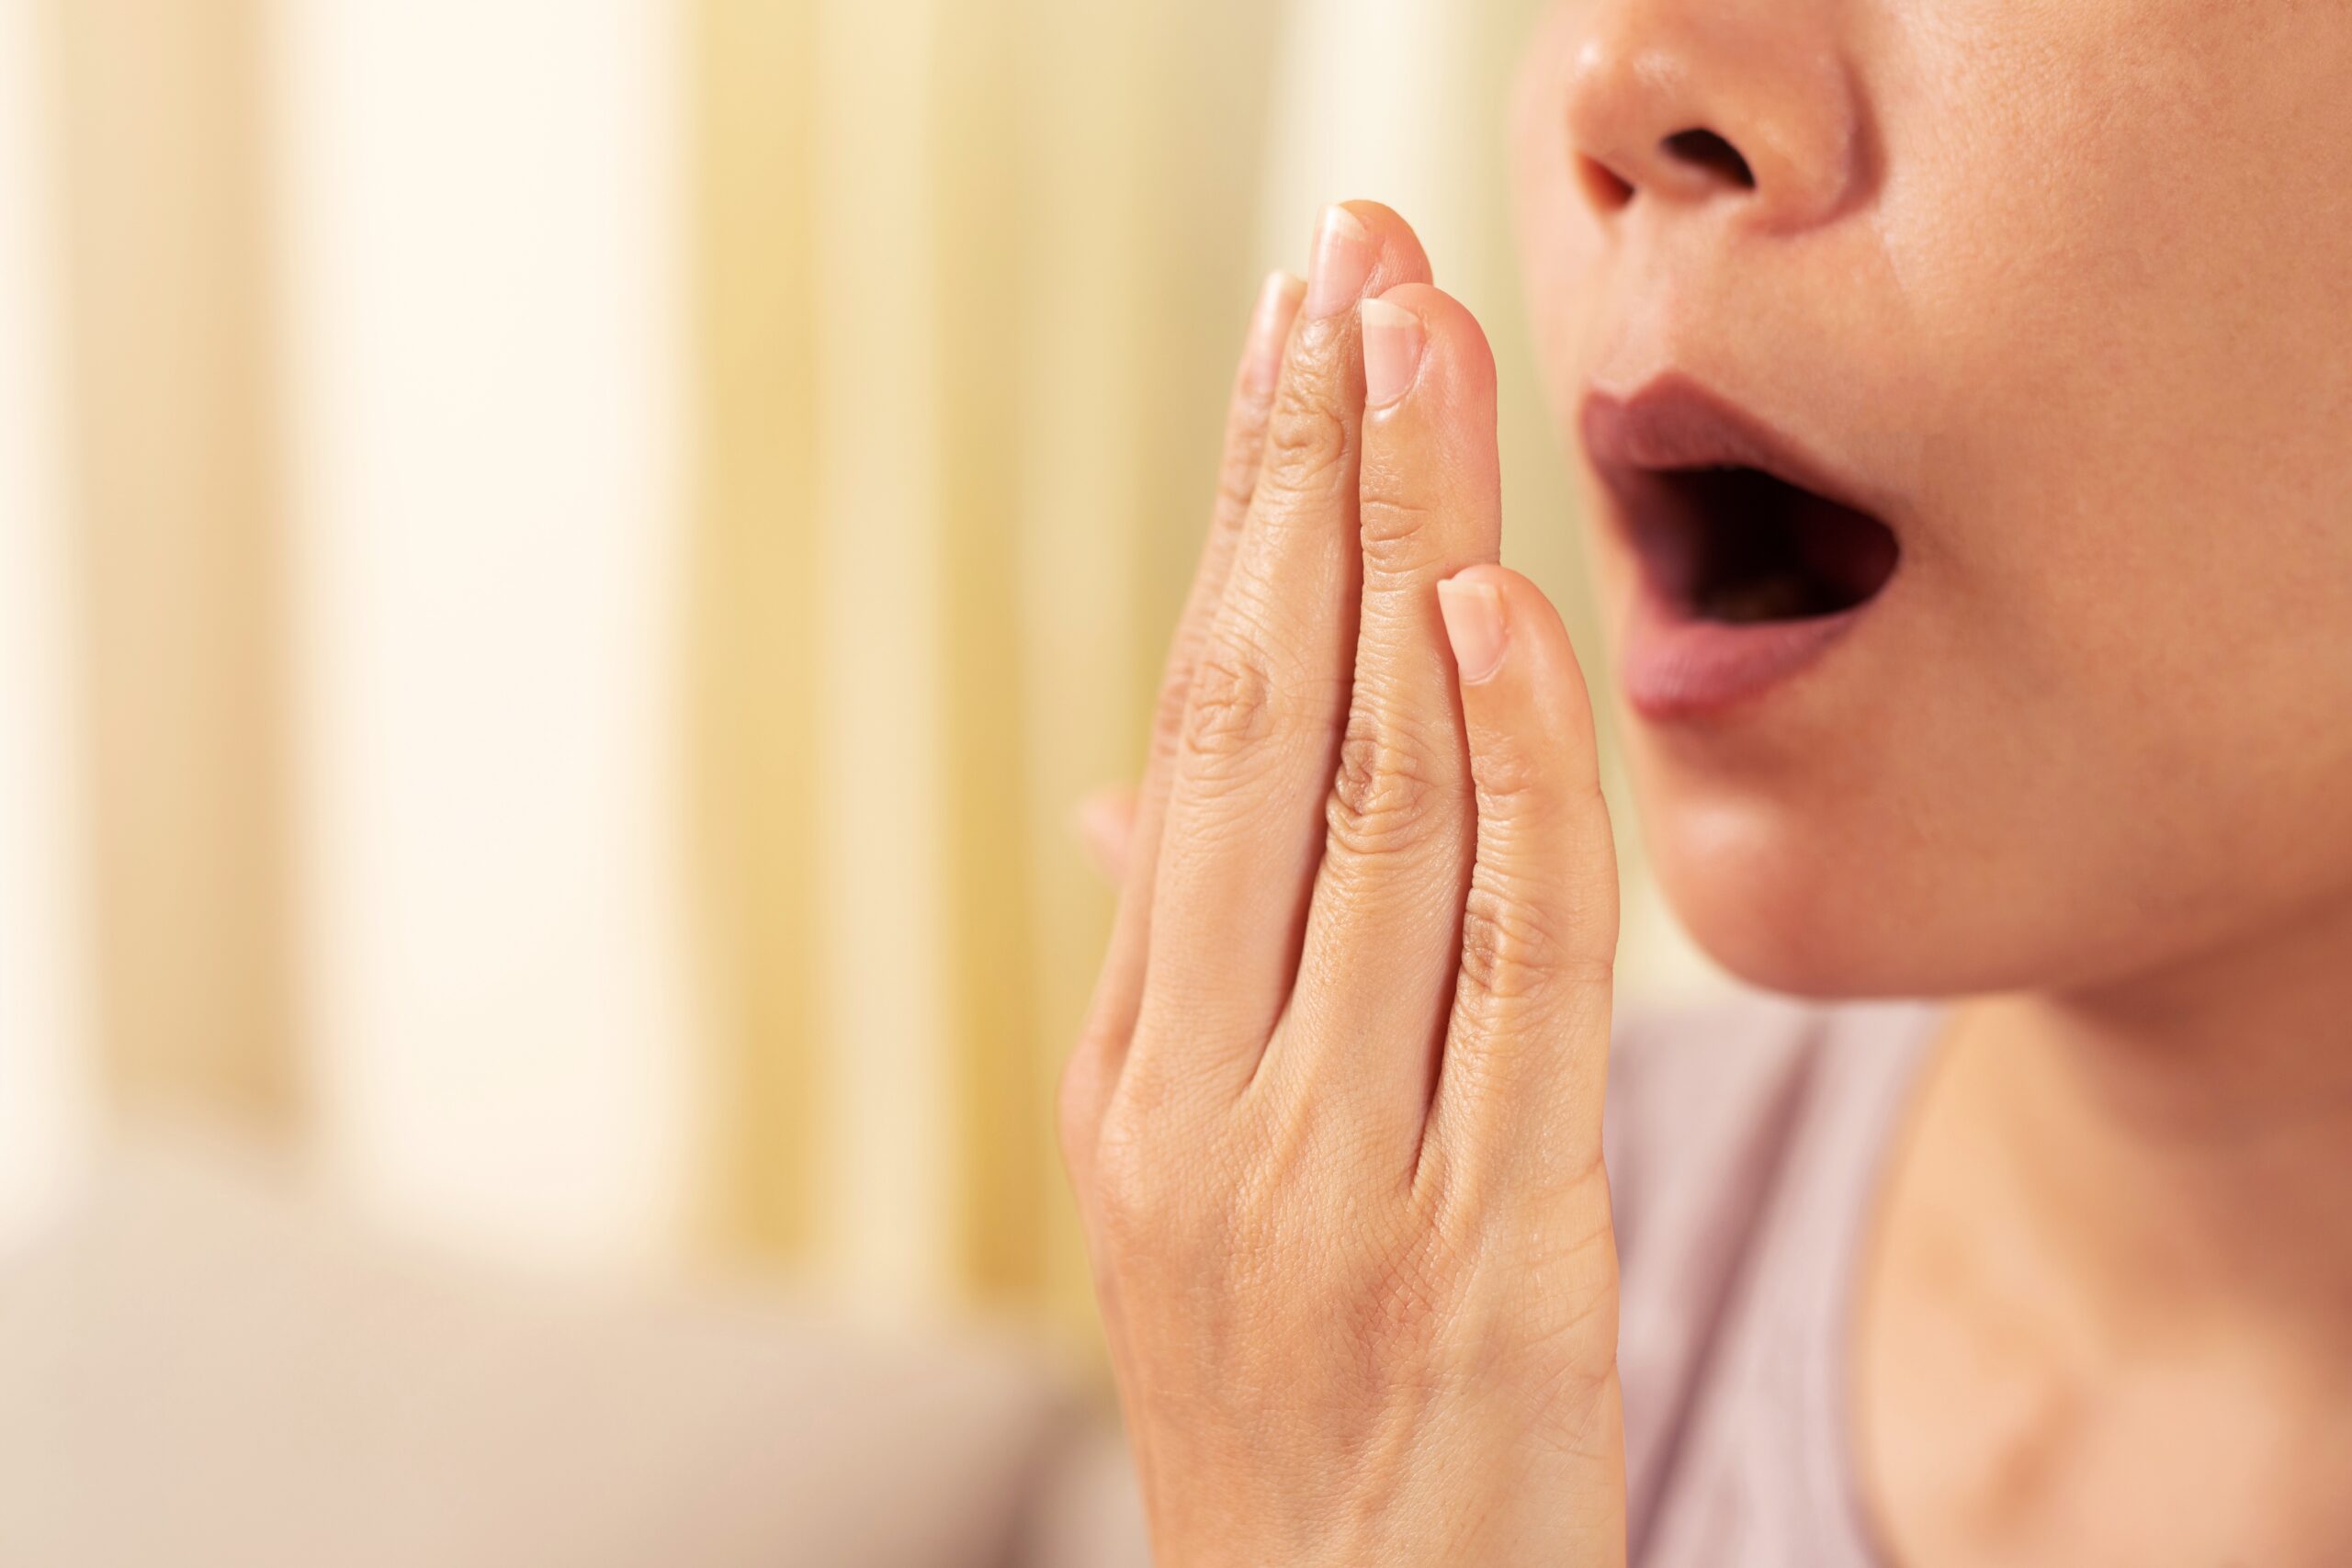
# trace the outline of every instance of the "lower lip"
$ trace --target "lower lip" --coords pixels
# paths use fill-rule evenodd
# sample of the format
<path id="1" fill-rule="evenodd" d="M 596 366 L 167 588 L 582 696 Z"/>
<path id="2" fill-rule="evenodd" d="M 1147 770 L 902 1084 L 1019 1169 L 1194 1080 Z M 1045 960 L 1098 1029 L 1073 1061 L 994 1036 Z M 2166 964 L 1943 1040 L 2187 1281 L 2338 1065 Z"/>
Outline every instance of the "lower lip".
<path id="1" fill-rule="evenodd" d="M 1753 704 L 1815 664 L 1868 610 L 1870 602 L 1833 615 L 1794 620 L 1738 624 L 1696 619 L 1663 601 L 1646 582 L 1637 592 L 1625 630 L 1620 662 L 1621 680 L 1630 705 L 1643 718 L 1659 723 L 1721 716 Z"/>

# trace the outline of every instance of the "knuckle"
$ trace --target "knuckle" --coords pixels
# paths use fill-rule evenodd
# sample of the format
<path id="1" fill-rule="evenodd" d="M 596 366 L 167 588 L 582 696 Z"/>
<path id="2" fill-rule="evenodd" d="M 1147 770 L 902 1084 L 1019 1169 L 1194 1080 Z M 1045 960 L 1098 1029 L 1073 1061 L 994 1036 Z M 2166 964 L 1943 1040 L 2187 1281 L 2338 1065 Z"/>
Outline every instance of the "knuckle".
<path id="1" fill-rule="evenodd" d="M 1208 758 L 1233 757 L 1257 749 L 1271 738 L 1275 727 L 1275 688 L 1266 650 L 1254 638 L 1225 634 L 1202 655 L 1191 672 L 1182 731 L 1191 750 Z"/>
<path id="2" fill-rule="evenodd" d="M 1164 1170 L 1164 1161 L 1143 1134 L 1139 1121 L 1114 1104 L 1094 1132 L 1091 1162 L 1094 1202 L 1109 1237 L 1132 1241 L 1163 1229 L 1174 1206 Z"/>
<path id="3" fill-rule="evenodd" d="M 1411 727 L 1360 706 L 1350 714 L 1327 804 L 1327 832 L 1332 845 L 1345 854 L 1370 859 L 1384 858 L 1422 839 L 1449 803 L 1448 771 L 1427 739 Z"/>
<path id="4" fill-rule="evenodd" d="M 1551 913 L 1537 900 L 1528 897 L 1517 879 L 1482 863 L 1476 869 L 1464 904 L 1458 994 L 1472 1006 L 1515 1002 L 1559 981 L 1582 978 L 1586 962 L 1577 957 Z"/>
<path id="5" fill-rule="evenodd" d="M 1257 479 L 1258 490 L 1290 493 L 1329 489 L 1347 462 L 1352 444 L 1347 423 L 1334 403 L 1309 389 L 1284 397 L 1268 419 L 1263 469 Z"/>
<path id="6" fill-rule="evenodd" d="M 1523 743 L 1509 738 L 1499 738 L 1481 746 L 1471 757 L 1471 774 L 1480 806 L 1492 811 L 1509 810 L 1522 815 L 1531 803 L 1543 800 L 1546 787 L 1556 787 L 1556 771 L 1546 767 L 1544 760 Z"/>
<path id="7" fill-rule="evenodd" d="M 1375 572 L 1392 576 L 1419 573 L 1437 560 L 1440 511 L 1384 465 L 1376 468 L 1367 459 L 1362 480 L 1360 515 L 1361 543 L 1366 565 Z"/>
<path id="8" fill-rule="evenodd" d="M 1143 1119 L 1114 1111 L 1106 1115 L 1095 1145 L 1090 1208 L 1103 1246 L 1129 1267 L 1165 1270 L 1172 1277 L 1195 1279 L 1226 1274 L 1247 1267 L 1248 1258 L 1272 1250 L 1235 1213 L 1230 1184 L 1225 1179 L 1214 1141 L 1149 1134 Z"/>

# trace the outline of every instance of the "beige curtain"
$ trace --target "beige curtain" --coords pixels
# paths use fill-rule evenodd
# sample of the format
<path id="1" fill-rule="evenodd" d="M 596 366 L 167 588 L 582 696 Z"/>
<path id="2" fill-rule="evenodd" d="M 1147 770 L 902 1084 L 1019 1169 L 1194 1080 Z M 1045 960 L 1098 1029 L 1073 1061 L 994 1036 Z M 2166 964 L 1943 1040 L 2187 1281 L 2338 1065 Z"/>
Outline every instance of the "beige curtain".
<path id="1" fill-rule="evenodd" d="M 68 596 L 82 635 L 74 694 L 85 753 L 74 772 L 85 785 L 96 1043 L 114 1100 L 129 1107 L 222 1112 L 277 1136 L 299 1127 L 302 1076 L 294 1045 L 284 683 L 281 507 L 268 169 L 266 10 L 238 0 L 56 0 L 41 8 L 56 177 L 62 363 L 45 367 L 60 410 L 74 545 Z"/>
<path id="2" fill-rule="evenodd" d="M 1262 265 L 1297 265 L 1317 205 L 1348 194 L 1390 198 L 1423 224 L 1442 276 L 1487 316 L 1505 364 L 1514 555 L 1581 613 L 1566 496 L 1525 345 L 1505 207 L 1501 103 L 1532 2 L 1491 6 L 1226 0 L 702 0 L 700 232 L 707 434 L 697 606 L 704 874 L 725 971 L 723 1215 L 741 1239 L 807 1258 L 858 1292 L 890 1300 L 942 1293 L 1036 1302 L 1082 1319 L 1085 1281 L 1049 1134 L 1051 1086 L 1089 986 L 1109 907 L 1068 834 L 1071 800 L 1135 769 L 1153 678 L 1197 540 L 1237 331 Z M 1686 973 L 1637 897 L 1630 922 L 1638 990 Z"/>
<path id="3" fill-rule="evenodd" d="M 703 863 L 723 982 L 721 1215 L 740 1237 L 808 1258 L 858 1293 L 891 1299 L 970 1293 L 1080 1306 L 1083 1292 L 1049 1134 L 1052 1078 L 1087 984 L 1106 905 L 1068 835 L 1068 805 L 1081 789 L 1131 771 L 1159 645 L 1184 581 L 1236 333 L 1250 292 L 1271 14 L 1253 0 L 1100 6 L 1074 0 L 875 4 L 704 0 L 700 47 L 702 350 L 706 423 L 696 609 Z"/>
<path id="4" fill-rule="evenodd" d="M 469 86 L 479 133 L 559 161 L 571 186 L 634 179 L 657 195 L 560 208 L 546 233 L 597 232 L 595 213 L 663 212 L 674 172 L 681 300 L 645 301 L 649 320 L 683 317 L 690 504 L 641 524 L 686 545 L 683 613 L 625 619 L 687 628 L 678 732 L 652 738 L 693 781 L 683 820 L 630 838 L 687 845 L 701 1022 L 634 1029 L 599 1068 L 564 1038 L 529 1041 L 505 1092 L 558 1100 L 565 1072 L 615 1075 L 561 1130 L 475 1117 L 463 1159 L 448 1154 L 449 1115 L 485 1104 L 479 1035 L 512 1017 L 562 1035 L 564 1009 L 438 1007 L 443 969 L 397 964 L 406 1020 L 470 1020 L 477 1035 L 418 1043 L 368 1034 L 368 1050 L 403 1054 L 401 1160 L 453 1227 L 558 1136 L 611 1142 L 556 1163 L 594 1175 L 584 1206 L 627 1205 L 645 1149 L 687 1148 L 707 1248 L 790 1265 L 870 1308 L 1004 1303 L 1081 1326 L 1091 1309 L 1051 1133 L 1052 1088 L 1097 963 L 1110 904 L 1069 831 L 1073 800 L 1135 770 L 1160 656 L 1197 547 L 1236 341 L 1262 269 L 1300 264 L 1315 209 L 1343 195 L 1389 199 L 1421 226 L 1442 277 L 1487 321 L 1502 365 L 1511 556 L 1584 616 L 1569 501 L 1527 346 L 1504 193 L 1502 104 L 1534 0 L 704 0 L 602 11 L 600 39 L 684 28 L 675 60 L 536 51 L 546 11 L 486 0 L 509 65 L 624 73 L 631 101 L 677 106 L 679 169 L 616 170 L 592 138 L 530 136 L 548 100 Z M 51 63 L 63 322 L 55 369 L 79 645 L 69 690 L 83 754 L 96 1048 L 113 1102 L 226 1106 L 292 1145 L 340 1136 L 319 1103 L 390 1091 L 300 1026 L 320 950 L 288 887 L 300 793 L 286 686 L 338 713 L 344 695 L 290 664 L 281 628 L 323 615 L 288 562 L 324 525 L 288 504 L 288 406 L 277 372 L 288 312 L 275 69 L 386 69 L 377 52 L 277 55 L 283 6 L 36 0 Z M 1624 996 L 1638 1006 L 1702 973 L 1665 931 L 1631 848 Z M 480 311 L 517 283 L 452 241 L 419 282 L 397 266 L 364 275 L 429 326 L 436 288 Z M 373 107 L 375 201 L 391 166 L 404 225 L 433 220 L 448 136 L 403 165 L 398 88 Z M 523 996 L 566 985 L 560 951 L 518 942 L 454 968 Z M 411 892 L 424 910 L 464 906 L 467 847 L 432 845 Z M 533 644 L 545 596 L 515 568 L 512 628 L 477 617 L 484 657 Z M 349 144 L 309 123 L 298 198 L 341 190 Z M 406 377 L 395 406 L 424 405 L 404 364 L 360 356 L 341 390 L 368 409 L 368 376 Z M 556 421 L 498 461 L 546 472 L 574 423 Z M 293 422 L 311 466 L 334 459 L 340 408 Z M 495 360 L 503 395 L 526 399 L 569 371 Z M 427 776 L 453 791 L 502 759 L 435 753 Z M 600 670 L 669 666 L 615 630 Z M 378 438 L 439 463 L 452 444 L 439 428 Z M 415 31 L 406 70 L 430 84 L 439 34 Z M 542 256 L 527 202 L 501 254 Z M 432 626 L 379 626 L 388 664 Z M 580 603 L 571 636 L 603 637 L 600 601 Z M 666 421 L 667 390 L 616 404 Z M 564 839 L 558 860 L 623 851 Z M 540 1209 L 507 1203 L 503 1241 Z M 569 829 L 593 839 L 633 805 Z M 507 479 L 534 505 L 566 492 Z"/>

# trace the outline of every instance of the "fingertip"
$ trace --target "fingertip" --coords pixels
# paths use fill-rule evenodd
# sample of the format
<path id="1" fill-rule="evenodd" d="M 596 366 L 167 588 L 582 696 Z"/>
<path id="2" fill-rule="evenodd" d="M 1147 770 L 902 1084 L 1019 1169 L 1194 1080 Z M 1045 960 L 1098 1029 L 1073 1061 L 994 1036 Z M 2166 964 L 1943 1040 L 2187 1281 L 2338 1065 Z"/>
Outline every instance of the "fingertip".
<path id="1" fill-rule="evenodd" d="M 1508 658 L 1498 656 L 1475 681 L 1464 667 L 1464 684 L 1493 683 L 1510 664 L 1516 680 L 1523 682 L 1561 683 L 1583 702 L 1585 694 L 1579 664 L 1563 617 L 1544 590 L 1522 574 L 1495 563 L 1478 563 L 1465 568 L 1440 583 L 1441 610 L 1452 641 L 1455 606 L 1466 616 L 1480 598 L 1488 595 L 1503 627 L 1501 642 Z"/>
<path id="2" fill-rule="evenodd" d="M 1542 592 L 1524 576 L 1498 563 L 1481 562 L 1469 565 L 1452 574 L 1441 583 L 1441 589 L 1466 592 L 1474 590 L 1493 595 L 1508 608 L 1511 601 L 1524 592 L 1532 592 L 1540 600 Z"/>
<path id="3" fill-rule="evenodd" d="M 1458 299 L 1430 283 L 1408 283 L 1386 290 L 1378 297 L 1379 304 L 1409 313 L 1427 340 L 1427 356 L 1432 367 L 1425 380 L 1442 381 L 1455 399 L 1473 398 L 1483 403 L 1493 400 L 1498 376 L 1490 341 L 1475 314 Z"/>
<path id="4" fill-rule="evenodd" d="M 1411 389 L 1419 375 L 1427 336 L 1415 312 L 1385 297 L 1362 301 L 1360 312 L 1367 408 L 1377 410 L 1401 400 Z"/>
<path id="5" fill-rule="evenodd" d="M 1458 677 L 1464 687 L 1481 685 L 1492 678 L 1501 666 L 1509 649 L 1509 618 L 1499 586 L 1484 577 L 1474 575 L 1475 568 L 1441 581 L 1437 586 L 1442 620 L 1455 660 Z"/>
<path id="6" fill-rule="evenodd" d="M 1335 204 L 1363 229 L 1378 254 L 1367 292 L 1376 295 L 1404 284 L 1428 282 L 1433 275 L 1427 254 L 1412 226 L 1392 209 L 1375 200 L 1353 199 Z"/>
<path id="7" fill-rule="evenodd" d="M 1483 562 L 1466 566 L 1447 580 L 1453 582 L 1475 583 L 1489 587 L 1503 600 L 1508 614 L 1516 619 L 1532 618 L 1537 624 L 1560 628 L 1565 637 L 1564 623 L 1549 596 L 1532 579 L 1499 563 Z"/>
<path id="8" fill-rule="evenodd" d="M 1565 624 L 1547 596 L 1529 578 L 1495 564 L 1466 568 L 1440 585 L 1449 638 L 1461 647 L 1453 627 L 1458 611 L 1486 595 L 1501 613 L 1501 649 L 1482 679 L 1472 681 L 1466 659 L 1460 690 L 1463 718 L 1480 815 L 1480 860 L 1518 855 L 1510 834 L 1490 834 L 1488 818 L 1549 822 L 1546 832 L 1562 831 L 1563 820 L 1583 823 L 1565 840 L 1590 851 L 1596 866 L 1605 865 L 1609 852 L 1605 806 L 1600 804 L 1600 762 L 1589 695 Z M 1558 865 L 1577 861 L 1575 854 L 1554 855 Z"/>

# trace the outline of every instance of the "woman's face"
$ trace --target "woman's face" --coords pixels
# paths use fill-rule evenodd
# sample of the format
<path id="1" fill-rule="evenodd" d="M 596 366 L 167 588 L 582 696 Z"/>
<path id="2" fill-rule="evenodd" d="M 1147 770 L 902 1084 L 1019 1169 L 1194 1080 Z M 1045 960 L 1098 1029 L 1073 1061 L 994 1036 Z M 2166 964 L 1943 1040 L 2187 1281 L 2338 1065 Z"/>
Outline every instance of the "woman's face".
<path id="1" fill-rule="evenodd" d="M 2352 12 L 2335 0 L 1570 0 L 1552 17 L 1531 61 L 1517 128 L 1522 225 L 1546 375 L 1582 464 L 1622 685 L 1629 688 L 1645 828 L 1666 887 L 1704 946 L 1754 981 L 1817 995 L 2095 987 L 2142 975 L 2352 904 Z M 1753 464 L 1776 478 L 1660 474 L 1693 464 Z"/>

